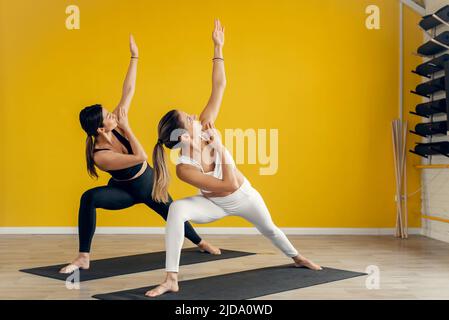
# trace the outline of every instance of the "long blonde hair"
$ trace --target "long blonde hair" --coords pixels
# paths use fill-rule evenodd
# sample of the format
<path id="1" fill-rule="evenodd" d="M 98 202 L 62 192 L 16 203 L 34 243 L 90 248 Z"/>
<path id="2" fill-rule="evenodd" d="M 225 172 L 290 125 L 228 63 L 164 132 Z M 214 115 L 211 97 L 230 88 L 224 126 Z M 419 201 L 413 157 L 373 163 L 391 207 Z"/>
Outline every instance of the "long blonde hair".
<path id="1" fill-rule="evenodd" d="M 171 141 L 171 135 L 174 130 L 182 128 L 183 125 L 179 117 L 179 112 L 176 110 L 171 110 L 162 117 L 158 125 L 158 141 L 154 148 L 152 157 L 154 169 L 153 180 L 152 197 L 154 201 L 167 203 L 169 201 L 168 188 L 170 181 L 170 176 L 166 161 L 166 157 L 163 145 L 170 149 L 179 144 L 179 141 Z"/>

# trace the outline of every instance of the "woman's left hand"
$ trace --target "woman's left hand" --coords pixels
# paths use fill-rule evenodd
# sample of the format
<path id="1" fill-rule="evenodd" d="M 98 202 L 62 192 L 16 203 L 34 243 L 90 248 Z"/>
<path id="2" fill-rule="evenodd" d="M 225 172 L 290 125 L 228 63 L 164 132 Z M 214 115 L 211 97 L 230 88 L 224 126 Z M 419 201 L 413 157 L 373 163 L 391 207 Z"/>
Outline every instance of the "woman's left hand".
<path id="1" fill-rule="evenodd" d="M 221 26 L 219 19 L 215 19 L 215 28 L 212 34 L 212 38 L 215 45 L 219 46 L 223 46 L 224 44 L 224 34 L 225 28 Z"/>
<path id="2" fill-rule="evenodd" d="M 130 46 L 130 51 L 132 56 L 134 57 L 138 57 L 138 48 L 135 42 L 134 38 L 132 34 L 130 34 L 129 42 Z"/>
<path id="3" fill-rule="evenodd" d="M 128 116 L 127 111 L 123 108 L 119 108 L 118 111 L 117 124 L 119 128 L 126 131 L 129 127 Z"/>

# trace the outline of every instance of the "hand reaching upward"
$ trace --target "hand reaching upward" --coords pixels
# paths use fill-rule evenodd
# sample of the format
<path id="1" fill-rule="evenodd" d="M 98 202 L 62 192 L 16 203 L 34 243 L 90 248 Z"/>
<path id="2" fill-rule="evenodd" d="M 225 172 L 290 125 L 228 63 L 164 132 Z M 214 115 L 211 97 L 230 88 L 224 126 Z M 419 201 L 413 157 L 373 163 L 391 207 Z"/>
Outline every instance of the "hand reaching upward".
<path id="1" fill-rule="evenodd" d="M 134 38 L 132 34 L 130 34 L 129 42 L 130 46 L 130 50 L 132 57 L 138 57 L 138 48 L 135 42 Z"/>
<path id="2" fill-rule="evenodd" d="M 225 28 L 221 26 L 219 19 L 215 19 L 215 26 L 214 30 L 212 34 L 212 38 L 215 45 L 219 46 L 223 46 L 224 44 L 224 34 Z"/>

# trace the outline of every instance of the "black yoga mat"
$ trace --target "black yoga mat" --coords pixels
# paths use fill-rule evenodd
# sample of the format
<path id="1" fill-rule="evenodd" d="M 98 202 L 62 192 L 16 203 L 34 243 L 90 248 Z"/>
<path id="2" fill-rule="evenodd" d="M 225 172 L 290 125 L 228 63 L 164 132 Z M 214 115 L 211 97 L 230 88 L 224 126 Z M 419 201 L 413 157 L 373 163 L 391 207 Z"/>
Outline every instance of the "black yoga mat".
<path id="1" fill-rule="evenodd" d="M 445 76 L 434 79 L 430 81 L 422 83 L 416 86 L 416 92 L 419 94 L 424 96 L 436 93 L 437 92 L 443 90 L 445 90 Z"/>
<path id="2" fill-rule="evenodd" d="M 104 300 L 195 300 L 199 299 L 204 300 L 238 300 L 249 299 L 300 288 L 312 286 L 334 281 L 365 275 L 367 273 L 362 273 L 330 268 L 323 268 L 323 270 L 315 271 L 305 268 L 298 268 L 290 264 L 251 270 L 183 281 L 179 282 L 180 291 L 176 293 L 168 293 L 154 298 L 146 297 L 145 293 L 156 286 L 138 288 L 129 290 L 94 295 L 93 298 Z"/>
<path id="3" fill-rule="evenodd" d="M 90 261 L 90 269 L 86 270 L 80 270 L 80 281 L 86 281 L 116 276 L 154 270 L 158 269 L 165 268 L 165 251 L 149 253 L 127 256 L 123 256 Z M 180 265 L 187 265 L 212 261 L 241 257 L 256 254 L 254 253 L 221 249 L 221 255 L 215 255 L 201 252 L 196 248 L 183 249 L 181 254 Z M 19 270 L 23 272 L 65 281 L 69 275 L 67 274 L 60 274 L 58 271 L 67 264 L 61 264 L 28 269 Z"/>
<path id="4" fill-rule="evenodd" d="M 419 54 L 427 56 L 435 55 L 447 50 L 446 48 L 432 41 L 429 41 L 424 44 L 420 46 L 417 50 Z M 440 34 L 433 39 L 437 41 L 440 43 L 445 45 L 449 45 L 449 31 L 445 31 Z"/>
<path id="5" fill-rule="evenodd" d="M 427 77 L 428 77 L 432 74 L 440 71 L 444 69 L 444 65 L 448 60 L 449 62 L 449 54 L 444 54 L 440 56 L 417 66 L 415 72 L 420 75 Z"/>
<path id="6" fill-rule="evenodd" d="M 440 100 L 436 100 L 423 103 L 417 105 L 415 109 L 416 110 L 416 114 L 423 117 L 428 117 L 434 114 L 443 113 L 447 113 L 447 104 L 446 99 L 438 99 Z M 447 85 L 446 88 L 449 89 L 449 85 Z"/>
<path id="7" fill-rule="evenodd" d="M 449 21 L 449 5 L 446 5 L 434 13 L 434 14 L 440 18 L 438 19 L 436 18 L 431 14 L 424 16 L 423 17 L 419 24 L 424 30 L 429 30 L 438 26 L 443 23 L 439 20 L 440 19 L 444 21 Z"/>
<path id="8" fill-rule="evenodd" d="M 411 131 L 411 132 L 424 137 L 435 135 L 443 134 L 446 135 L 447 133 L 447 122 L 446 120 L 444 121 L 439 121 L 422 123 L 418 123 L 415 127 L 415 131 Z"/>

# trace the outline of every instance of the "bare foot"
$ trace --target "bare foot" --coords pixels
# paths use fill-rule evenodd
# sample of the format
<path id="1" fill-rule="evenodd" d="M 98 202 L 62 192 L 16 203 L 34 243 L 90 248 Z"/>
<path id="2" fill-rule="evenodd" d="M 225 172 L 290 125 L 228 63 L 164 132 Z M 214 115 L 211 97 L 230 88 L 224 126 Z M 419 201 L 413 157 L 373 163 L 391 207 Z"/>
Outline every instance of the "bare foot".
<path id="1" fill-rule="evenodd" d="M 210 244 L 203 240 L 198 244 L 199 249 L 200 247 L 201 252 L 207 252 L 214 255 L 219 255 L 221 254 L 221 250 L 218 248 Z"/>
<path id="2" fill-rule="evenodd" d="M 322 267 L 316 264 L 310 260 L 302 256 L 298 255 L 299 256 L 293 257 L 293 258 L 296 267 L 301 267 L 303 266 L 308 268 L 312 270 L 322 270 Z"/>
<path id="3" fill-rule="evenodd" d="M 80 253 L 78 257 L 71 263 L 60 270 L 59 273 L 68 274 L 73 272 L 78 269 L 89 269 L 90 265 L 90 263 L 89 254 L 84 253 Z"/>
<path id="4" fill-rule="evenodd" d="M 145 296 L 151 297 L 155 297 L 163 294 L 169 292 L 177 292 L 179 291 L 179 287 L 177 281 L 170 280 L 166 280 L 166 281 L 155 288 L 146 292 Z"/>

